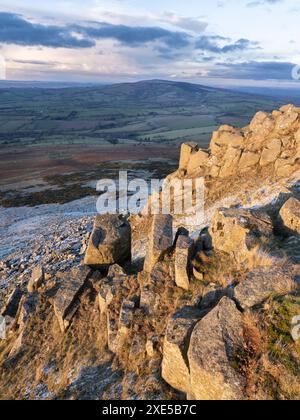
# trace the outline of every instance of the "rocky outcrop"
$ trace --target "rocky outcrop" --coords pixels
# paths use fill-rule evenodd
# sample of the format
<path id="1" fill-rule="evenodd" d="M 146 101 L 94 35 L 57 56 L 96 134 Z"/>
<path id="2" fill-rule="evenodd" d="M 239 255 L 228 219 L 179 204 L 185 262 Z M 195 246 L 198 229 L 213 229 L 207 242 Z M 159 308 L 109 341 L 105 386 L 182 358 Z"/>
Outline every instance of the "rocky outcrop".
<path id="1" fill-rule="evenodd" d="M 214 309 L 196 325 L 192 334 L 188 353 L 188 357 L 190 369 L 190 389 L 189 398 L 200 400 L 240 400 L 245 398 L 244 390 L 245 384 L 245 378 L 233 367 L 235 359 L 238 353 L 243 347 L 243 325 L 242 316 L 232 301 L 225 297 L 221 301 L 218 306 Z"/>
<path id="2" fill-rule="evenodd" d="M 284 205 L 281 209 L 280 212 L 280 216 L 283 224 L 286 229 L 290 230 L 290 231 L 300 235 L 300 201 L 294 198 L 290 198 Z"/>
<path id="3" fill-rule="evenodd" d="M 214 248 L 229 254 L 233 256 L 237 261 L 241 262 L 246 261 L 251 251 L 256 248 L 265 246 L 270 243 L 273 237 L 273 226 L 271 218 L 267 214 L 253 210 L 235 209 L 221 209 L 216 212 L 211 224 L 210 231 Z"/>
<path id="4" fill-rule="evenodd" d="M 258 113 L 248 127 L 240 129 L 224 125 L 213 135 L 210 151 L 202 151 L 195 143 L 183 145 L 179 171 L 174 176 L 195 178 L 204 175 L 209 198 L 207 207 L 210 214 L 201 228 L 188 231 L 171 215 L 139 216 L 142 233 L 148 234 L 146 259 L 143 267 L 130 261 L 131 230 L 127 218 L 105 215 L 96 218 L 83 265 L 77 258 L 67 265 L 59 265 L 51 271 L 37 260 L 31 277 L 14 290 L 0 313 L 9 324 L 7 342 L 0 345 L 0 366 L 5 359 L 4 370 L 0 368 L 0 386 L 3 394 L 16 385 L 22 375 L 23 384 L 19 386 L 17 397 L 28 398 L 27 389 L 36 397 L 38 387 L 49 387 L 52 399 L 61 395 L 78 400 L 82 389 L 94 388 L 94 398 L 133 399 L 182 399 L 184 393 L 188 399 L 207 400 L 231 400 L 273 398 L 284 399 L 298 393 L 289 388 L 298 380 L 299 364 L 292 339 L 298 340 L 297 317 L 299 309 L 299 184 L 292 185 L 284 179 L 278 181 L 276 177 L 296 172 L 298 166 L 300 133 L 299 120 L 300 110 L 290 105 L 272 114 Z M 256 186 L 262 190 L 257 204 L 249 199 L 248 183 L 252 175 L 263 174 L 270 183 Z M 242 200 L 233 203 L 220 193 L 230 194 L 234 182 Z M 273 200 L 266 197 L 269 187 L 276 189 L 278 184 L 282 187 Z M 80 242 L 84 253 L 88 234 L 82 232 Z M 134 235 L 140 234 L 139 227 L 133 226 Z M 284 379 L 283 389 L 279 385 L 281 375 Z M 67 246 L 72 243 L 68 237 Z"/>
<path id="5" fill-rule="evenodd" d="M 156 263 L 160 261 L 163 257 L 171 248 L 173 244 L 173 223 L 172 216 L 168 214 L 169 215 L 154 215 L 153 218 L 151 230 L 149 234 L 147 251 L 144 269 L 146 272 L 150 273 L 154 267 Z"/>
<path id="6" fill-rule="evenodd" d="M 291 175 L 295 170 L 295 165 L 300 169 L 299 157 L 300 149 L 299 139 L 300 119 L 300 109 L 292 105 L 288 105 L 270 114 L 263 112 L 258 112 L 249 125 L 241 129 L 226 125 L 221 126 L 218 131 L 214 132 L 208 151 L 199 149 L 196 143 L 189 143 L 182 146 L 180 164 L 180 176 L 209 176 L 222 179 L 232 177 L 249 171 L 267 167 L 276 176 L 283 177 Z"/>
<path id="7" fill-rule="evenodd" d="M 86 265 L 98 267 L 106 267 L 115 264 L 121 264 L 130 259 L 131 249 L 131 229 L 129 223 L 123 216 L 115 215 L 98 215 L 95 219 L 93 231 L 90 238 L 84 261 Z"/>

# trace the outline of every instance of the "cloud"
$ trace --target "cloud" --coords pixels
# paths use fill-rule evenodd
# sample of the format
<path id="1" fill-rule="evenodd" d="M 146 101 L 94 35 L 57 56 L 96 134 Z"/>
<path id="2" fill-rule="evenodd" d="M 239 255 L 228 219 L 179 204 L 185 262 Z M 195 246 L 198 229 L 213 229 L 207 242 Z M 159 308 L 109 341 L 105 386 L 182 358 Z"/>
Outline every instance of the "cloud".
<path id="1" fill-rule="evenodd" d="M 191 32 L 198 33 L 198 34 L 204 32 L 208 26 L 208 23 L 199 18 L 196 18 L 178 15 L 172 12 L 165 12 L 162 19 L 160 20 L 163 22 L 169 23 L 177 27 Z"/>
<path id="2" fill-rule="evenodd" d="M 255 7 L 265 5 L 272 5 L 282 3 L 285 1 L 283 0 L 258 0 L 256 1 L 252 1 L 247 4 L 247 7 Z"/>
<path id="3" fill-rule="evenodd" d="M 0 42 L 9 44 L 13 44 L 25 46 L 43 46 L 56 48 L 60 47 L 67 48 L 88 48 L 95 45 L 95 41 L 87 38 L 78 37 L 72 28 L 53 25 L 43 25 L 25 20 L 22 16 L 11 13 L 0 12 Z"/>
<path id="4" fill-rule="evenodd" d="M 227 63 L 229 64 L 220 63 L 213 69 L 210 71 L 209 75 L 213 77 L 229 79 L 238 79 L 261 80 L 292 80 L 292 70 L 295 64 L 287 62 L 269 61 L 262 62 L 254 61 L 238 63 Z"/>
<path id="5" fill-rule="evenodd" d="M 217 54 L 232 53 L 238 51 L 253 49 L 258 49 L 258 43 L 253 42 L 247 39 L 240 39 L 233 43 L 229 43 L 230 39 L 218 36 L 201 36 L 196 42 L 196 48 L 200 50 L 208 52 Z"/>
<path id="6" fill-rule="evenodd" d="M 94 39 L 114 39 L 125 45 L 135 47 L 133 46 L 138 46 L 152 42 L 159 41 L 172 48 L 182 48 L 188 46 L 190 42 L 190 36 L 186 33 L 167 30 L 159 27 L 148 27 L 138 26 L 134 27 L 125 25 L 118 25 L 102 22 L 90 27 L 78 27 L 78 31 Z"/>
<path id="7" fill-rule="evenodd" d="M 16 14 L 2 12 L 0 15 L 0 42 L 25 46 L 41 46 L 57 48 L 89 48 L 96 45 L 96 40 L 103 39 L 113 39 L 124 45 L 132 47 L 159 41 L 171 48 L 182 48 L 188 46 L 190 41 L 190 37 L 187 33 L 167 30 L 159 27 L 151 27 L 118 25 L 102 22 L 90 23 L 90 26 L 76 25 L 63 26 L 49 25 L 45 25 L 31 22 Z"/>

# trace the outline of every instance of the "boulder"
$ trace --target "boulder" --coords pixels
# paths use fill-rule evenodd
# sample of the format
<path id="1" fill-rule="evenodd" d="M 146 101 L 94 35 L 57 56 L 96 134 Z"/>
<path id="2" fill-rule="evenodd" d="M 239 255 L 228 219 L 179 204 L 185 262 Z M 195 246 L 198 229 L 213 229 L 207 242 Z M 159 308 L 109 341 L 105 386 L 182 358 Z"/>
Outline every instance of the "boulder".
<path id="1" fill-rule="evenodd" d="M 219 175 L 220 178 L 225 178 L 233 175 L 236 174 L 238 167 L 239 162 L 242 154 L 241 150 L 230 146 L 227 150 L 224 157 L 223 164 L 220 170 Z"/>
<path id="2" fill-rule="evenodd" d="M 260 164 L 261 166 L 265 166 L 276 161 L 279 156 L 280 156 L 282 144 L 280 139 L 274 139 L 268 143 L 266 148 L 264 148 L 261 155 Z"/>
<path id="3" fill-rule="evenodd" d="M 200 149 L 199 148 L 198 144 L 194 142 L 189 142 L 191 143 L 186 143 L 182 144 L 181 149 L 180 159 L 179 168 L 181 170 L 186 170 L 191 157 L 191 154 L 196 152 Z"/>
<path id="4" fill-rule="evenodd" d="M 290 104 L 286 104 L 288 105 L 285 105 L 280 108 L 280 112 L 293 112 L 300 113 L 300 108 L 295 106 L 296 105 Z"/>
<path id="5" fill-rule="evenodd" d="M 32 272 L 31 278 L 28 284 L 28 292 L 31 293 L 35 292 L 36 291 L 41 287 L 44 281 L 44 270 L 42 266 L 38 266 L 34 268 Z"/>
<path id="6" fill-rule="evenodd" d="M 256 135 L 257 133 L 260 137 L 264 138 L 267 136 L 274 130 L 275 126 L 275 122 L 274 118 L 270 115 L 264 112 L 258 112 L 254 117 L 250 124 L 250 130 Z"/>
<path id="7" fill-rule="evenodd" d="M 219 209 L 214 215 L 210 229 L 210 234 L 212 238 L 213 246 L 217 250 L 222 251 L 231 255 L 239 262 L 243 262 L 247 260 L 250 251 L 259 246 L 261 246 L 273 239 L 273 227 L 271 218 L 267 214 L 253 210 L 236 209 Z"/>
<path id="8" fill-rule="evenodd" d="M 78 308 L 78 300 L 90 275 L 91 275 L 91 271 L 88 267 L 80 266 L 79 268 L 75 268 L 68 272 L 63 274 L 63 280 L 53 300 L 54 311 L 59 323 L 60 328 L 63 333 L 69 325 Z"/>
<path id="9" fill-rule="evenodd" d="M 249 273 L 246 277 L 235 289 L 234 295 L 239 304 L 244 310 L 252 308 L 265 302 L 269 298 L 274 295 L 284 295 L 290 293 L 297 285 L 295 280 L 293 280 L 294 276 L 289 270 L 288 268 L 283 269 L 275 267 L 274 269 L 269 267 L 267 268 L 258 268 Z"/>
<path id="10" fill-rule="evenodd" d="M 289 230 L 295 233 L 300 234 L 300 201 L 295 198 L 292 197 L 284 204 L 280 211 L 280 216 L 284 226 Z"/>
<path id="11" fill-rule="evenodd" d="M 243 332 L 243 319 L 241 314 L 232 300 L 224 297 L 215 309 L 197 323 L 192 333 L 188 353 L 188 358 L 190 370 L 190 386 L 189 399 L 204 400 L 241 400 L 245 398 L 244 390 L 246 385 L 246 381 L 242 374 L 234 367 L 236 359 L 239 353 L 243 348 L 244 337 Z"/>
<path id="12" fill-rule="evenodd" d="M 248 151 L 244 151 L 246 152 L 243 152 L 241 158 L 239 162 L 239 169 L 243 171 L 254 166 L 258 164 L 260 159 L 260 155 L 256 153 Z"/>
<path id="13" fill-rule="evenodd" d="M 164 256 L 171 248 L 173 244 L 173 220 L 171 215 L 164 215 L 160 214 L 155 216 L 154 214 L 151 229 L 148 239 L 148 244 L 146 257 L 144 266 L 144 270 L 150 274 L 156 263 L 160 261 Z"/>
<path id="14" fill-rule="evenodd" d="M 9 358 L 13 358 L 23 351 L 24 346 L 26 338 L 30 333 L 28 326 L 28 322 L 31 318 L 31 317 L 36 315 L 37 309 L 40 301 L 38 293 L 32 293 L 29 295 L 23 295 L 19 305 L 18 311 L 16 315 L 16 320 L 15 327 L 18 328 L 18 334 L 17 338 L 14 342 L 9 354 Z"/>
<path id="15" fill-rule="evenodd" d="M 164 340 L 162 368 L 162 376 L 165 381 L 175 389 L 185 393 L 189 393 L 190 387 L 190 380 L 189 367 L 187 357 L 188 348 L 191 334 L 194 327 L 203 314 L 198 310 L 192 307 L 185 307 L 180 310 L 171 316 L 168 322 Z"/>
<path id="16" fill-rule="evenodd" d="M 39 296 L 37 293 L 33 293 L 29 295 L 24 295 L 21 300 L 16 318 L 16 323 L 18 327 L 21 332 L 24 332 L 27 323 L 30 317 L 31 316 L 36 313 L 37 308 L 39 303 Z"/>
<path id="17" fill-rule="evenodd" d="M 180 235 L 177 240 L 175 252 L 175 281 L 177 286 L 183 288 L 181 289 L 189 290 L 189 286 L 190 280 L 189 282 L 191 267 L 190 268 L 191 255 L 192 257 L 194 243 L 192 239 L 187 236 Z"/>
<path id="18" fill-rule="evenodd" d="M 209 153 L 203 150 L 199 150 L 194 152 L 190 154 L 190 159 L 187 166 L 187 175 L 191 175 L 207 165 L 209 158 Z"/>
<path id="19" fill-rule="evenodd" d="M 131 229 L 129 223 L 125 217 L 118 215 L 98 215 L 95 219 L 93 231 L 89 240 L 88 248 L 84 260 L 85 265 L 100 267 L 106 267 L 115 264 L 121 264 L 130 258 L 131 250 Z"/>
<path id="20" fill-rule="evenodd" d="M 297 113 L 294 108 L 289 108 L 279 116 L 278 117 L 277 116 L 275 129 L 282 134 L 283 134 L 289 131 L 293 128 L 299 117 L 298 111 Z"/>
<path id="21" fill-rule="evenodd" d="M 239 148 L 243 147 L 244 141 L 244 137 L 242 133 L 239 129 L 226 125 L 222 125 L 218 131 L 214 132 L 213 136 L 211 141 L 210 148 L 212 155 L 217 156 L 221 154 L 223 149 L 225 149 L 229 146 Z"/>
<path id="22" fill-rule="evenodd" d="M 295 157 L 289 158 L 280 158 L 276 160 L 275 165 L 275 172 L 277 176 L 284 177 L 288 177 L 294 173 L 298 168 L 299 170 L 299 163 L 300 162 L 296 163 L 296 155 Z"/>
<path id="23" fill-rule="evenodd" d="M 8 297 L 7 301 L 4 306 L 1 310 L 0 315 L 4 317 L 15 318 L 17 314 L 20 302 L 22 298 L 23 294 L 22 290 L 21 290 L 20 286 L 17 286 Z"/>

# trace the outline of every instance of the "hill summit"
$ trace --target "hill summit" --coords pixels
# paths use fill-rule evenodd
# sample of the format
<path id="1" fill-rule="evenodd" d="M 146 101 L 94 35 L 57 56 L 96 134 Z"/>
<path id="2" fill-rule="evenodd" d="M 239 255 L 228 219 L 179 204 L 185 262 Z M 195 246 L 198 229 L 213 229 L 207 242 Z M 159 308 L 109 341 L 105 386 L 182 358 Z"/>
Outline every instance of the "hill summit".
<path id="1" fill-rule="evenodd" d="M 168 178 L 193 179 L 200 176 L 205 178 L 205 220 L 191 222 L 185 215 L 124 216 L 114 215 L 97 215 L 92 230 L 82 242 L 85 257 L 81 264 L 75 262 L 64 269 L 57 269 L 52 254 L 45 265 L 31 265 L 31 276 L 24 277 L 7 296 L 1 314 L 6 326 L 0 349 L 0 385 L 2 397 L 18 399 L 106 399 L 161 400 L 165 399 L 228 400 L 299 400 L 300 350 L 300 270 L 300 186 L 299 181 L 300 109 L 289 104 L 270 114 L 259 112 L 247 127 L 240 129 L 224 125 L 214 133 L 209 150 L 200 150 L 196 142 L 182 145 L 179 169 Z M 39 243 L 40 251 L 57 248 L 52 236 L 47 243 Z M 15 277 L 22 268 L 14 261 Z M 78 224 L 76 232 L 83 229 Z"/>

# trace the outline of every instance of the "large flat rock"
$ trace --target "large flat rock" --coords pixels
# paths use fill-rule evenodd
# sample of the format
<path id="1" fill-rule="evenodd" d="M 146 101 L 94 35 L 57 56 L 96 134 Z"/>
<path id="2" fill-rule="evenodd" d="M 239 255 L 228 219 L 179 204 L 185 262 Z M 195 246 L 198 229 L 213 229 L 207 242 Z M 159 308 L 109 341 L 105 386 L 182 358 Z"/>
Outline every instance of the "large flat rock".
<path id="1" fill-rule="evenodd" d="M 238 310 L 232 300 L 225 297 L 220 302 L 217 307 L 201 320 L 197 324 L 192 333 L 188 354 L 189 365 L 190 369 L 190 392 L 188 396 L 190 399 L 203 400 L 240 400 L 244 398 L 245 378 L 233 367 L 235 358 L 238 353 L 243 347 L 243 322 L 242 315 Z"/>
<path id="2" fill-rule="evenodd" d="M 86 283 L 86 282 L 91 274 L 91 270 L 87 267 L 82 266 L 72 269 L 71 271 L 64 274 L 62 282 L 59 289 L 56 294 L 53 301 L 54 310 L 60 326 L 61 331 L 64 332 L 68 326 L 77 309 L 77 300 L 80 296 Z"/>
<path id="3" fill-rule="evenodd" d="M 289 269 L 289 267 L 281 268 L 274 267 L 273 269 L 269 267 L 261 267 L 263 268 L 258 268 L 248 274 L 244 280 L 235 288 L 235 297 L 239 304 L 244 309 L 249 309 L 261 304 L 273 295 L 285 295 L 295 289 L 297 285 L 295 278 L 294 270 Z"/>

